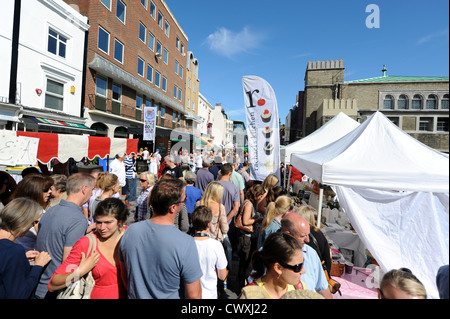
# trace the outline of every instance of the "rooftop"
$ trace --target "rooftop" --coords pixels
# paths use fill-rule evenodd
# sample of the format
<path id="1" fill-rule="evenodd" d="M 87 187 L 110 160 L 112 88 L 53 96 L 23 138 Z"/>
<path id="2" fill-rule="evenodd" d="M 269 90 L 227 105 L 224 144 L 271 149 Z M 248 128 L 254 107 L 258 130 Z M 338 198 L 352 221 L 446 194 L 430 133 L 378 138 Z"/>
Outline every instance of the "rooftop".
<path id="1" fill-rule="evenodd" d="M 349 81 L 345 81 L 345 83 L 366 83 L 389 82 L 419 82 L 442 81 L 449 81 L 449 77 L 427 76 L 379 76 L 381 77 L 376 77 L 372 78 L 356 80 Z"/>

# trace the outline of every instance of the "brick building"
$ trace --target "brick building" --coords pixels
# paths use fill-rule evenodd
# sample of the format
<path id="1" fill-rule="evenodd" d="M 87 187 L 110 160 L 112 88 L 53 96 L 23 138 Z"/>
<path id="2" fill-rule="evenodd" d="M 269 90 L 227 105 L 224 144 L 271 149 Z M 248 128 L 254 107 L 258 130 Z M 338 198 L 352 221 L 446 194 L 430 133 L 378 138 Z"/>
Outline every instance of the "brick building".
<path id="1" fill-rule="evenodd" d="M 305 87 L 303 93 L 298 95 L 299 99 L 298 104 L 303 117 L 302 126 L 295 129 L 302 131 L 301 137 L 306 137 L 340 112 L 344 113 L 358 121 L 363 122 L 375 112 L 380 111 L 403 130 L 421 142 L 437 150 L 449 153 L 449 77 L 415 76 L 388 76 L 386 66 L 382 70 L 382 76 L 352 81 L 344 81 L 344 60 L 335 60 L 331 61 L 309 61 L 305 74 Z"/>
<path id="2" fill-rule="evenodd" d="M 170 135 L 173 128 L 186 128 L 186 117 L 191 118 L 190 113 L 185 106 L 186 72 L 188 38 L 180 26 L 167 5 L 163 0 L 144 0 L 136 1 L 114 0 L 63 0 L 69 4 L 78 5 L 80 13 L 88 17 L 90 26 L 89 34 L 87 38 L 85 90 L 85 116 L 89 127 L 97 131 L 97 135 L 113 137 L 132 137 L 142 139 L 138 145 L 159 148 L 164 155 L 171 146 Z M 142 141 L 143 123 L 143 110 L 144 106 L 153 106 L 158 108 L 155 146 L 151 141 Z"/>

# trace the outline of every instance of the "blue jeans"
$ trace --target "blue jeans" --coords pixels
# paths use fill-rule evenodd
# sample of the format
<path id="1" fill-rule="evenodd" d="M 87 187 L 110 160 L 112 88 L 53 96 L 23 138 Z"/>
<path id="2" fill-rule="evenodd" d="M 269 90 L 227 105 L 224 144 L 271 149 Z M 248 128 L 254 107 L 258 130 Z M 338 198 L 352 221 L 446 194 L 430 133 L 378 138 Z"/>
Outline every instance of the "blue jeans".
<path id="1" fill-rule="evenodd" d="M 126 181 L 126 197 L 125 199 L 129 201 L 127 202 L 135 201 L 137 198 L 136 194 L 137 182 L 137 178 L 127 178 Z"/>

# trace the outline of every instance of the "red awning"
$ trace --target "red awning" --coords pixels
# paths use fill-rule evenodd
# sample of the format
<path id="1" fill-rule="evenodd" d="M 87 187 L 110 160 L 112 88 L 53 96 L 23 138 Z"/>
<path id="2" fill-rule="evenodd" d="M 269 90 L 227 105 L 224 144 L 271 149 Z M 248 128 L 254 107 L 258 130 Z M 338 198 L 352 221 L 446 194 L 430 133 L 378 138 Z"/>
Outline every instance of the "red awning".
<path id="1" fill-rule="evenodd" d="M 108 155 L 112 157 L 118 154 L 129 154 L 133 153 L 137 154 L 138 139 L 130 139 L 114 138 L 91 136 L 72 135 L 68 134 L 40 133 L 16 131 L 17 136 L 23 136 L 36 138 L 40 138 L 37 155 L 37 159 L 42 163 L 48 163 L 53 159 L 57 159 L 64 164 L 69 158 L 73 158 L 79 162 L 83 157 L 87 157 L 91 160 L 97 156 L 104 158 Z"/>

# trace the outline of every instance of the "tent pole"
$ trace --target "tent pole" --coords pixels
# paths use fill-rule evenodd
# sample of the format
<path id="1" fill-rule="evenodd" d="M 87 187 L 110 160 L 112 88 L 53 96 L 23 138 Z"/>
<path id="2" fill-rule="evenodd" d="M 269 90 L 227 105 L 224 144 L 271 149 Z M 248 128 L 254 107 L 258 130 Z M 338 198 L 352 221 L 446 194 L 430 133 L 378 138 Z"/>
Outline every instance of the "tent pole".
<path id="1" fill-rule="evenodd" d="M 319 196 L 318 211 L 318 215 L 317 226 L 320 230 L 321 222 L 322 207 L 323 197 L 323 188 L 320 188 Z"/>
<path id="2" fill-rule="evenodd" d="M 291 177 L 292 166 L 290 164 L 289 168 L 289 172 L 288 179 L 286 181 L 286 189 L 289 194 L 290 179 Z"/>

